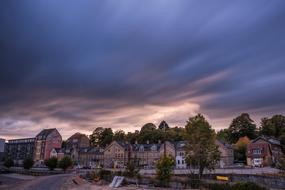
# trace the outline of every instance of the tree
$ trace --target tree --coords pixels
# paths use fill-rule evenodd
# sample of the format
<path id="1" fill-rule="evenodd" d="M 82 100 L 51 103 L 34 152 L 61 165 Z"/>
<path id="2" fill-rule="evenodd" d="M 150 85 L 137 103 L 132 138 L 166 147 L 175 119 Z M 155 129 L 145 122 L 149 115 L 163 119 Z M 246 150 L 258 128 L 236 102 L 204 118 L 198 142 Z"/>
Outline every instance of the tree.
<path id="1" fill-rule="evenodd" d="M 23 165 L 24 169 L 27 169 L 28 170 L 33 167 L 34 163 L 33 159 L 31 158 L 27 158 L 23 161 Z"/>
<path id="2" fill-rule="evenodd" d="M 233 120 L 229 128 L 230 138 L 231 143 L 236 143 L 239 138 L 242 137 L 246 136 L 250 138 L 250 139 L 254 139 L 256 136 L 256 125 L 255 125 L 253 120 L 250 117 L 248 113 L 242 113 L 242 114 L 234 119 Z"/>
<path id="3" fill-rule="evenodd" d="M 173 170 L 173 168 L 175 165 L 175 160 L 169 155 L 169 157 L 168 155 L 161 157 L 158 161 L 156 167 L 156 172 L 157 178 L 160 182 L 162 186 L 168 186 L 168 184 L 170 180 Z"/>
<path id="4" fill-rule="evenodd" d="M 97 128 L 96 128 L 90 136 L 90 141 L 93 146 L 97 146 L 98 145 L 104 147 L 108 144 L 110 144 L 112 142 L 113 138 L 113 132 L 111 128 L 105 128 L 99 127 Z"/>
<path id="5" fill-rule="evenodd" d="M 164 130 L 168 130 L 170 128 L 168 124 L 167 125 L 166 121 L 162 120 L 164 121 L 161 121 L 160 125 L 159 123 L 158 129 L 162 130 L 166 129 Z"/>
<path id="6" fill-rule="evenodd" d="M 139 169 L 137 168 L 136 167 L 134 162 L 133 161 L 129 161 L 126 167 L 125 174 L 125 176 L 133 178 L 133 177 L 137 177 L 139 173 Z"/>
<path id="7" fill-rule="evenodd" d="M 145 142 L 149 141 L 149 143 L 154 143 L 158 142 L 159 139 L 162 139 L 163 135 L 163 132 L 161 130 L 157 130 L 156 126 L 152 123 L 148 123 L 144 125 L 141 129 L 138 140 L 140 144 L 141 143 L 147 143 Z"/>
<path id="8" fill-rule="evenodd" d="M 198 177 L 200 179 L 202 175 L 205 168 L 211 170 L 215 167 L 220 159 L 220 153 L 217 146 L 215 144 L 215 140 L 216 140 L 214 131 L 206 120 L 203 115 L 199 114 L 195 116 L 188 119 L 185 129 L 186 127 L 186 143 L 187 141 L 186 150 L 186 163 L 194 169 L 198 169 L 199 173 Z"/>
<path id="9" fill-rule="evenodd" d="M 4 165 L 5 167 L 9 168 L 15 165 L 14 164 L 14 163 L 12 159 L 9 158 L 5 160 Z"/>
<path id="10" fill-rule="evenodd" d="M 279 159 L 277 167 L 281 170 L 282 174 L 285 175 L 285 155 L 284 155 Z"/>
<path id="11" fill-rule="evenodd" d="M 230 133 L 229 129 L 223 129 L 217 132 L 217 139 L 223 142 L 224 142 L 230 143 Z"/>
<path id="12" fill-rule="evenodd" d="M 234 147 L 234 156 L 235 160 L 239 161 L 246 162 L 246 158 L 247 146 L 250 142 L 250 139 L 246 136 L 244 137 L 240 137 L 238 141 L 236 143 Z"/>
<path id="13" fill-rule="evenodd" d="M 285 116 L 281 115 L 275 115 L 271 118 L 263 118 L 261 122 L 261 126 L 260 133 L 263 135 L 270 136 L 274 136 L 272 137 L 278 138 L 282 135 L 285 134 Z"/>
<path id="14" fill-rule="evenodd" d="M 113 138 L 113 140 L 120 141 L 125 141 L 126 139 L 126 135 L 124 131 L 123 130 L 119 130 L 115 132 Z"/>
<path id="15" fill-rule="evenodd" d="M 65 172 L 67 168 L 71 166 L 72 166 L 73 163 L 72 162 L 71 158 L 68 156 L 64 156 L 59 162 L 59 167 L 63 169 Z"/>
<path id="16" fill-rule="evenodd" d="M 54 170 L 56 168 L 57 164 L 58 161 L 56 157 L 52 157 L 49 159 L 45 160 L 45 164 L 50 170 Z"/>
<path id="17" fill-rule="evenodd" d="M 140 133 L 137 129 L 134 133 L 130 132 L 127 133 L 126 137 L 127 141 L 128 141 L 132 144 L 134 144 L 139 138 Z"/>
<path id="18" fill-rule="evenodd" d="M 97 127 L 90 136 L 90 144 L 94 146 L 100 145 L 101 137 L 102 139 L 101 135 L 104 130 L 105 129 L 101 127 Z"/>

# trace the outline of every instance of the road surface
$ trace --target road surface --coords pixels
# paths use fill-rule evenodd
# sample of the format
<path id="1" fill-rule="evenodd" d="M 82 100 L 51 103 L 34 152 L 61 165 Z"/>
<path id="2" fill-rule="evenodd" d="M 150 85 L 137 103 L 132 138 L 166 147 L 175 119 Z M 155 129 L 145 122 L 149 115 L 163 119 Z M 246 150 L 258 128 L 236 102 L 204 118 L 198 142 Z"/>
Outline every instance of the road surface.
<path id="1" fill-rule="evenodd" d="M 47 190 L 62 190 L 62 186 L 66 180 L 72 176 L 72 174 L 61 174 L 57 175 L 48 176 L 36 177 L 36 178 L 29 180 L 25 180 L 15 184 L 9 184 L 9 186 L 7 186 L 6 185 L 5 190 Z M 17 181 L 16 178 L 15 181 Z M 1 185 L 0 188 L 1 190 Z"/>

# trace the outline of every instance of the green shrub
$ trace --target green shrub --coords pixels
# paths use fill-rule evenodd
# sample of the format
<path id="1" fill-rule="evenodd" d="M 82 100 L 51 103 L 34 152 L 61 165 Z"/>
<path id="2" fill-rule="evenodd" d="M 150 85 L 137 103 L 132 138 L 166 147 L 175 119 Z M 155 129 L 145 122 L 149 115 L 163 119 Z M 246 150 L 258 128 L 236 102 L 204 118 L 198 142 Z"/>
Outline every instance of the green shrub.
<path id="1" fill-rule="evenodd" d="M 237 183 L 233 185 L 232 184 L 232 188 L 231 186 L 232 190 L 266 190 L 266 188 L 262 187 L 261 187 L 258 185 L 252 182 L 246 182 L 244 183 Z"/>
<path id="2" fill-rule="evenodd" d="M 27 169 L 28 170 L 33 167 L 34 163 L 33 159 L 31 158 L 27 158 L 23 161 L 23 165 L 24 169 Z"/>
<path id="3" fill-rule="evenodd" d="M 9 168 L 15 165 L 14 164 L 14 163 L 12 159 L 9 158 L 5 160 L 4 165 L 5 167 Z"/>
<path id="4" fill-rule="evenodd" d="M 204 186 L 210 190 L 266 190 L 266 188 L 258 186 L 258 185 L 252 182 L 246 182 L 242 183 L 236 183 L 232 185 L 231 185 L 227 183 L 216 183 L 204 185 Z"/>
<path id="5" fill-rule="evenodd" d="M 70 157 L 68 156 L 64 156 L 59 162 L 59 164 L 58 164 L 60 168 L 62 168 L 65 172 L 67 168 L 71 167 L 73 163 Z"/>
<path id="6" fill-rule="evenodd" d="M 45 164 L 50 170 L 54 170 L 56 168 L 57 164 L 58 161 L 56 157 L 51 157 L 50 159 L 46 160 L 45 159 Z"/>
<path id="7" fill-rule="evenodd" d="M 100 178 L 106 180 L 107 181 L 111 181 L 112 179 L 112 172 L 108 170 L 101 169 L 99 172 L 99 174 Z"/>

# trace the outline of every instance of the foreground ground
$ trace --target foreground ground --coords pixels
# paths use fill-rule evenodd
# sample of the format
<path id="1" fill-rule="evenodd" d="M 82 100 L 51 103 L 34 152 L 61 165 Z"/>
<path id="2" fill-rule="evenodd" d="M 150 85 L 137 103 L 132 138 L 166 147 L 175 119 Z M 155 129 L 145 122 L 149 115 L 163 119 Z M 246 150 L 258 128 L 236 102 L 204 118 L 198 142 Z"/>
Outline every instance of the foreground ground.
<path id="1" fill-rule="evenodd" d="M 0 179 L 3 183 L 4 184 L 0 186 L 0 189 L 10 190 L 14 189 L 21 190 L 63 190 L 64 188 L 63 186 L 68 179 L 73 175 L 71 174 L 66 174 L 47 176 L 37 177 L 20 175 L 18 174 L 2 174 L 1 176 L 0 174 Z"/>

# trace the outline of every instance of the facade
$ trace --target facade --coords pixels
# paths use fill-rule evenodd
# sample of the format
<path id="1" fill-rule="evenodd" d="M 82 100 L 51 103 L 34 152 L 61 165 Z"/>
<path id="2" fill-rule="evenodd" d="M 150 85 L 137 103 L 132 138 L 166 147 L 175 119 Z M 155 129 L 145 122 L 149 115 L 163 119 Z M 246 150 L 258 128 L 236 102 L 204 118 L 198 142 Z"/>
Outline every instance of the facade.
<path id="1" fill-rule="evenodd" d="M 186 157 L 186 153 L 185 149 L 186 143 L 185 141 L 180 141 L 175 144 L 176 150 L 175 158 L 176 164 L 176 168 L 181 169 L 185 169 L 187 166 L 185 159 Z"/>
<path id="2" fill-rule="evenodd" d="M 233 165 L 234 163 L 234 151 L 232 146 L 231 145 L 218 140 L 216 140 L 215 143 L 218 147 L 219 152 L 220 150 L 221 155 L 219 165 L 220 168 L 222 168 Z"/>
<path id="3" fill-rule="evenodd" d="M 123 142 L 113 141 L 110 145 L 105 148 L 104 153 L 104 167 L 109 168 L 123 168 L 128 162 L 130 158 L 131 150 L 131 145 L 128 143 Z"/>
<path id="4" fill-rule="evenodd" d="M 260 136 L 249 143 L 247 147 L 247 165 L 256 166 L 268 166 L 275 165 L 280 157 L 282 156 L 282 153 L 280 141 L 272 137 Z"/>
<path id="5" fill-rule="evenodd" d="M 5 151 L 5 139 L 0 138 L 0 162 L 3 161 L 4 161 Z"/>
<path id="6" fill-rule="evenodd" d="M 164 148 L 167 155 L 171 155 L 174 159 L 175 157 L 175 148 L 173 144 L 167 141 L 168 142 L 162 143 L 152 144 L 146 143 L 148 144 L 137 144 L 137 143 L 132 145 L 131 154 L 131 158 L 137 165 L 138 166 L 142 168 L 153 168 L 156 166 L 156 162 L 160 159 L 160 157 L 164 155 Z"/>
<path id="7" fill-rule="evenodd" d="M 50 157 L 54 157 L 58 159 L 59 160 L 60 160 L 64 157 L 65 153 L 64 152 L 65 150 L 61 148 L 53 148 L 50 153 Z"/>
<path id="8" fill-rule="evenodd" d="M 5 150 L 7 158 L 9 158 L 13 160 L 15 165 L 21 165 L 24 159 L 25 160 L 27 158 L 33 158 L 34 156 L 34 151 L 36 139 L 34 138 L 26 138 L 24 139 L 18 139 L 8 140 L 8 142 L 6 145 Z"/>
<path id="9" fill-rule="evenodd" d="M 78 164 L 81 166 L 85 167 L 89 167 L 94 168 L 103 167 L 104 161 L 104 151 L 102 148 L 96 147 L 84 147 L 86 148 L 81 148 L 79 149 L 78 158 Z"/>
<path id="10" fill-rule="evenodd" d="M 75 134 L 68 138 L 66 142 L 66 149 L 78 148 L 89 147 L 89 138 L 84 134 L 79 133 L 75 133 Z"/>
<path id="11" fill-rule="evenodd" d="M 35 153 L 34 160 L 37 162 L 43 163 L 43 161 L 50 158 L 51 156 L 51 152 L 53 148 L 61 148 L 62 140 L 62 138 L 60 134 L 57 130 L 58 129 L 52 128 L 54 129 L 45 129 L 40 132 L 36 137 L 35 148 Z"/>

